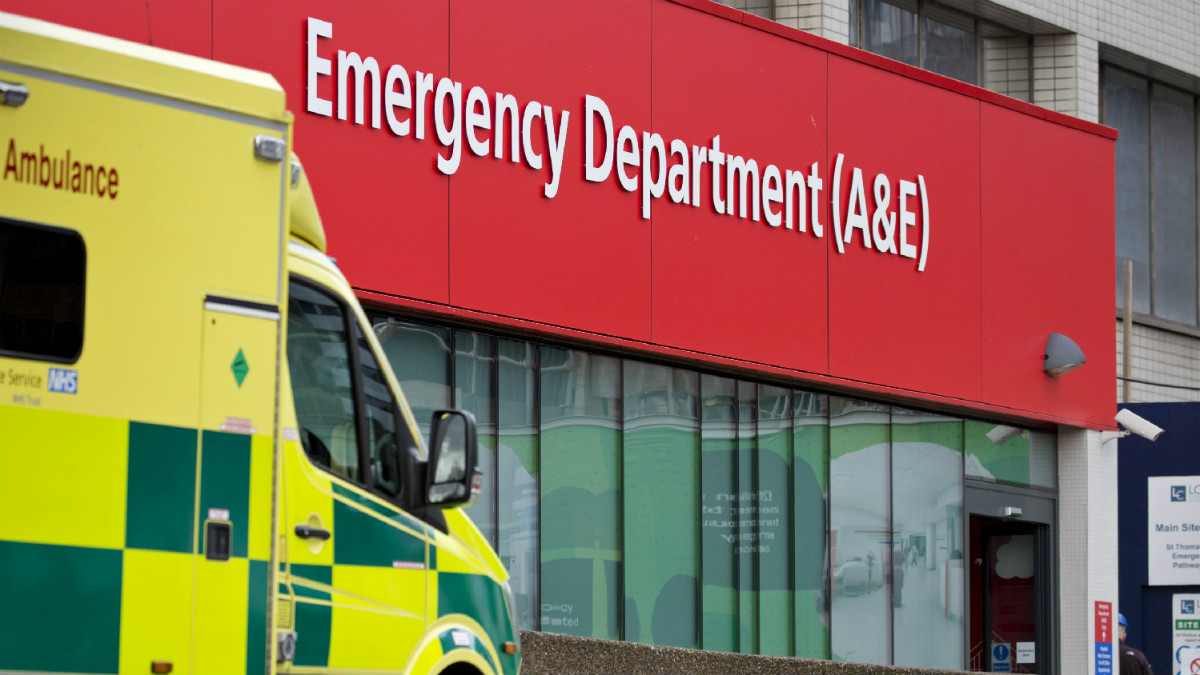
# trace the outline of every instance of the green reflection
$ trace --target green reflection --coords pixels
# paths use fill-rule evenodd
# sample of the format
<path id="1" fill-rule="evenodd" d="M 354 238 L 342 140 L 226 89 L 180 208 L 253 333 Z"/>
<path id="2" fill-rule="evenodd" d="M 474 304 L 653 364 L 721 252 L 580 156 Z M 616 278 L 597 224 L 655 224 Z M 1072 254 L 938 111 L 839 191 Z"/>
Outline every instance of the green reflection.
<path id="1" fill-rule="evenodd" d="M 541 512 L 543 516 L 541 560 L 541 629 L 553 632 L 607 639 L 620 639 L 619 613 L 621 492 L 620 360 L 579 351 L 547 347 L 541 349 L 541 469 Z"/>
<path id="2" fill-rule="evenodd" d="M 990 481 L 1024 487 L 1044 487 L 1051 488 L 1056 486 L 1056 438 L 1053 433 L 1041 432 L 999 424 L 969 420 L 965 424 L 965 473 L 970 478 Z"/>
<path id="3" fill-rule="evenodd" d="M 625 472 L 625 640 L 684 647 L 698 647 L 697 622 L 697 586 L 699 575 L 699 428 L 697 405 L 699 379 L 696 373 L 626 360 L 624 369 L 625 415 L 624 450 Z"/>

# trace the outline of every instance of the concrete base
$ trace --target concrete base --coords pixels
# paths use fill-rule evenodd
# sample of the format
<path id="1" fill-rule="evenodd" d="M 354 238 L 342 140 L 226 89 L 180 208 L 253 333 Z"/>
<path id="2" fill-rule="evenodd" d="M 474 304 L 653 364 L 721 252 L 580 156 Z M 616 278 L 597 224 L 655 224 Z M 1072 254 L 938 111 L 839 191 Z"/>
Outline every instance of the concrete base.
<path id="1" fill-rule="evenodd" d="M 736 654 L 575 637 L 541 632 L 521 631 L 521 642 L 523 654 L 521 675 L 579 674 L 614 675 L 656 675 L 660 674 L 731 675 L 775 673 L 797 675 L 947 675 L 965 672 L 804 659 Z"/>

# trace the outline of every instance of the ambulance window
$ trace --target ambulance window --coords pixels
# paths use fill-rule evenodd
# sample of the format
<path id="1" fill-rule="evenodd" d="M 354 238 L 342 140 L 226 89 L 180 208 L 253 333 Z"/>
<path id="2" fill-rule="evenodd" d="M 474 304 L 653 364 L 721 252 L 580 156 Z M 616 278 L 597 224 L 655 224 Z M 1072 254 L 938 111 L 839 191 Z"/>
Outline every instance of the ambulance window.
<path id="1" fill-rule="evenodd" d="M 351 363 L 346 330 L 346 313 L 341 303 L 328 294 L 302 283 L 292 282 L 290 286 L 287 347 L 289 370 L 302 445 L 313 462 L 347 479 L 362 482 L 362 475 L 359 460 Z"/>
<path id="2" fill-rule="evenodd" d="M 83 335 L 86 253 L 82 237 L 77 233 L 66 229 L 38 226 L 0 219 L 0 353 L 13 356 L 67 362 L 77 361 L 81 350 Z"/>
<path id="3" fill-rule="evenodd" d="M 358 352 L 358 358 L 362 381 L 364 410 L 367 418 L 368 440 L 368 452 L 375 488 L 389 496 L 398 498 L 401 484 L 400 480 L 399 449 L 402 442 L 404 447 L 416 447 L 398 415 L 399 409 L 376 358 L 358 323 L 354 321 L 354 329 Z M 404 429 L 403 433 L 398 434 L 397 429 Z"/>

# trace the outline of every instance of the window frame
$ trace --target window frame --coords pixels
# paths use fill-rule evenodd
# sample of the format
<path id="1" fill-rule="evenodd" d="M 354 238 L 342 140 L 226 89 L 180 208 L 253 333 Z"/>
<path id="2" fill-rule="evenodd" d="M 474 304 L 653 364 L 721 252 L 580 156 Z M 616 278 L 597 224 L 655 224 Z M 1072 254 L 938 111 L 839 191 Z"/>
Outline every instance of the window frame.
<path id="1" fill-rule="evenodd" d="M 1107 87 L 1110 76 L 1127 81 L 1135 80 L 1145 85 L 1148 106 L 1147 121 L 1147 141 L 1148 185 L 1146 222 L 1148 230 L 1149 313 L 1143 313 L 1133 308 L 1124 307 L 1124 293 L 1117 301 L 1115 309 L 1117 318 L 1122 318 L 1128 313 L 1135 322 L 1174 332 L 1200 337 L 1200 97 L 1197 93 L 1107 60 L 1102 60 L 1100 66 L 1099 106 L 1101 124 L 1108 124 Z M 1157 230 L 1155 213 L 1154 148 L 1155 113 L 1154 104 L 1158 88 L 1164 90 L 1169 98 L 1190 97 L 1192 102 L 1196 172 L 1196 184 L 1192 194 L 1195 212 L 1196 249 L 1193 253 L 1197 272 L 1197 287 L 1195 291 L 1197 310 L 1197 322 L 1193 324 L 1181 322 L 1157 314 L 1156 292 L 1158 281 L 1155 247 Z M 1117 261 L 1125 260 L 1120 251 L 1114 250 Z M 1124 283 L 1122 278 L 1117 278 L 1118 287 Z"/>
<path id="2" fill-rule="evenodd" d="M 361 481 L 341 474 L 312 460 L 308 453 L 308 448 L 304 447 L 305 455 L 314 466 L 330 475 L 365 489 L 402 508 L 409 508 L 416 495 L 406 495 L 404 488 L 406 484 L 404 473 L 411 473 L 414 469 L 406 459 L 406 454 L 401 451 L 401 434 L 411 435 L 399 405 L 399 398 L 385 377 L 384 381 L 391 398 L 391 411 L 396 431 L 396 442 L 392 451 L 396 453 L 396 463 L 401 473 L 397 492 L 393 494 L 382 488 L 377 479 L 370 455 L 370 432 L 363 385 L 362 363 L 359 357 L 354 326 L 370 348 L 370 340 L 366 337 L 367 331 L 351 306 L 334 290 L 316 280 L 292 272 L 289 276 L 289 306 L 291 297 L 290 288 L 292 284 L 300 284 L 329 298 L 342 310 L 342 329 L 348 354 L 347 358 L 351 382 L 350 387 L 354 404 L 354 426 L 356 434 L 356 451 L 360 469 Z M 372 353 L 381 371 L 384 361 L 372 347 Z M 298 412 L 295 418 L 299 427 L 300 421 Z M 418 438 L 412 441 L 419 447 Z"/>
<path id="3" fill-rule="evenodd" d="M 81 286 L 79 302 L 80 310 L 78 319 L 79 327 L 79 340 L 73 354 L 69 356 L 6 349 L 0 344 L 0 357 L 46 362 L 71 365 L 78 362 L 82 355 L 85 340 L 88 290 L 88 253 L 86 241 L 80 231 L 70 228 L 0 216 L 0 227 L 11 227 L 15 230 L 22 229 L 51 233 L 71 237 L 78 243 L 81 266 L 80 272 Z M 0 266 L 0 297 L 2 297 L 4 283 L 3 266 Z"/>

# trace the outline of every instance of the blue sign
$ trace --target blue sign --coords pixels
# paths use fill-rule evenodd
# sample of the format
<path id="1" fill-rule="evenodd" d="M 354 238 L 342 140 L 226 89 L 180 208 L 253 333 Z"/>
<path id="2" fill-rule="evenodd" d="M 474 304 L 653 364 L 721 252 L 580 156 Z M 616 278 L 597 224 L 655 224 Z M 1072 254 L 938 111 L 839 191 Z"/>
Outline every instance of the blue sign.
<path id="1" fill-rule="evenodd" d="M 994 643 L 992 650 L 992 667 L 991 672 L 998 673 L 1004 673 L 1011 672 L 1011 666 L 1009 662 L 1011 655 L 1011 651 L 1009 647 L 1006 643 Z"/>
<path id="2" fill-rule="evenodd" d="M 1103 643 L 1097 642 L 1095 645 L 1095 675 L 1112 675 L 1113 671 L 1113 645 L 1110 643 Z"/>
<path id="3" fill-rule="evenodd" d="M 78 387 L 78 374 L 76 370 L 68 369 L 49 368 L 48 379 L 48 391 L 59 393 L 76 394 Z"/>
<path id="4" fill-rule="evenodd" d="M 1195 614 L 1195 599 L 1183 599 L 1181 602 L 1180 614 Z"/>
<path id="5" fill-rule="evenodd" d="M 1171 486 L 1171 502 L 1181 502 L 1186 501 L 1186 486 Z"/>

